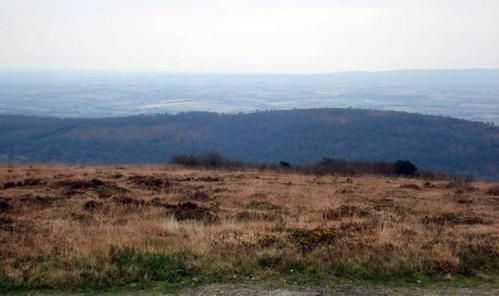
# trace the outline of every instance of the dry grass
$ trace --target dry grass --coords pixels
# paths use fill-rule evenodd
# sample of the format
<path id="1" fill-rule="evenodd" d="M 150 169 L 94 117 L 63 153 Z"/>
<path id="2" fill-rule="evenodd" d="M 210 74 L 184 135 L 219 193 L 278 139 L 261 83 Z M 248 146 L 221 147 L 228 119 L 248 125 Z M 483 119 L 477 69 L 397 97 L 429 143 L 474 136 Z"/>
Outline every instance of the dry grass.
<path id="1" fill-rule="evenodd" d="M 449 182 L 372 176 L 353 177 L 315 176 L 252 170 L 235 171 L 188 169 L 178 167 L 142 166 L 111 167 L 50 165 L 12 166 L 0 166 L 0 278 L 11 287 L 103 286 L 142 280 L 175 280 L 183 278 L 210 276 L 215 280 L 240 276 L 263 277 L 270 275 L 286 276 L 295 273 L 315 279 L 347 278 L 358 279 L 410 277 L 418 275 L 451 277 L 458 276 L 492 278 L 499 273 L 499 201 L 495 184 L 475 182 L 465 190 L 449 186 Z M 158 271 L 157 260 L 168 267 L 178 263 L 184 273 L 171 275 L 171 269 Z M 175 257 L 146 257 L 139 254 L 156 254 Z"/>

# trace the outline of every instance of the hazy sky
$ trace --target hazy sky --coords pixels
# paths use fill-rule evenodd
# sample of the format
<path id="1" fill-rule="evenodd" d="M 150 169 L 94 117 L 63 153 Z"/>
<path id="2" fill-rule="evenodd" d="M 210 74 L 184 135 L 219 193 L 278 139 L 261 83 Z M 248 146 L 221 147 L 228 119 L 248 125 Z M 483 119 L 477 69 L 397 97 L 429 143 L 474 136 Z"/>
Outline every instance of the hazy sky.
<path id="1" fill-rule="evenodd" d="M 21 0 L 0 0 L 0 70 L 100 70 L 123 71 L 306 73 L 354 70 L 371 70 L 431 68 L 499 68 L 499 0 L 282 0 Z"/>

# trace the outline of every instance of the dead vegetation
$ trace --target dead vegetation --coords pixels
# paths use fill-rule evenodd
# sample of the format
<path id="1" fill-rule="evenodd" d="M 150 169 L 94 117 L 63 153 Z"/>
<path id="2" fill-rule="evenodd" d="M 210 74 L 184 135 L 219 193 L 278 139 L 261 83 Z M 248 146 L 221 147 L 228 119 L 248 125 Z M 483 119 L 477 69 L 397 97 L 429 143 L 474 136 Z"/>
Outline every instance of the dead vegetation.
<path id="1" fill-rule="evenodd" d="M 494 185 L 487 189 L 487 194 L 495 196 L 499 196 L 499 185 Z"/>
<path id="2" fill-rule="evenodd" d="M 472 212 L 445 212 L 432 216 L 425 216 L 421 221 L 422 224 L 450 225 L 466 225 L 487 224 L 492 224 L 492 221 L 488 221 L 482 217 L 477 215 Z"/>
<path id="3" fill-rule="evenodd" d="M 369 176 L 322 176 L 252 169 L 234 170 L 144 166 L 115 168 L 107 167 L 25 166 L 0 167 L 0 227 L 0 280 L 12 287 L 29 287 L 100 286 L 149 280 L 183 281 L 195 277 L 211 277 L 217 280 L 236 277 L 292 276 L 319 280 L 334 277 L 353 279 L 391 278 L 424 276 L 429 277 L 454 278 L 459 276 L 497 278 L 499 269 L 499 220 L 498 185 L 462 180 L 421 180 L 416 178 Z"/>

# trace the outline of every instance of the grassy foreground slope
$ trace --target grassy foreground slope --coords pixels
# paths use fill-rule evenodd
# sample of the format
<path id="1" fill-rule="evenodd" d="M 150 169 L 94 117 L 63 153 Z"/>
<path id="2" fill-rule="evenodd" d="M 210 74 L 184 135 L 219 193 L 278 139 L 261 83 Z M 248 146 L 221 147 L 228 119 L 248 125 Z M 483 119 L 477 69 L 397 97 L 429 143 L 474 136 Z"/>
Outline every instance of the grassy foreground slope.
<path id="1" fill-rule="evenodd" d="M 290 283 L 313 283 L 326 284 L 347 280 L 392 283 L 438 283 L 462 285 L 485 284 L 499 286 L 499 188 L 497 183 L 470 183 L 451 180 L 429 180 L 364 175 L 353 177 L 304 175 L 270 170 L 214 170 L 151 166 L 75 166 L 51 165 L 17 166 L 1 165 L 0 170 L 0 291 L 35 288 L 72 289 L 106 288 L 127 285 L 145 287 L 159 283 L 167 287 L 180 287 L 209 282 L 233 282 L 249 280 L 275 280 Z"/>
<path id="2" fill-rule="evenodd" d="M 0 158 L 17 161 L 46 161 L 101 164 L 106 163 L 165 163 L 172 155 L 188 153 L 200 153 L 212 150 L 218 151 L 229 158 L 252 162 L 274 162 L 285 161 L 294 164 L 314 163 L 324 157 L 339 159 L 395 161 L 399 159 L 409 159 L 421 168 L 446 171 L 453 174 L 464 174 L 491 180 L 499 180 L 499 128 L 491 125 L 450 118 L 398 112 L 342 109 L 313 109 L 263 112 L 227 115 L 197 112 L 174 115 L 143 116 L 102 119 L 63 119 L 17 116 L 0 116 Z"/>

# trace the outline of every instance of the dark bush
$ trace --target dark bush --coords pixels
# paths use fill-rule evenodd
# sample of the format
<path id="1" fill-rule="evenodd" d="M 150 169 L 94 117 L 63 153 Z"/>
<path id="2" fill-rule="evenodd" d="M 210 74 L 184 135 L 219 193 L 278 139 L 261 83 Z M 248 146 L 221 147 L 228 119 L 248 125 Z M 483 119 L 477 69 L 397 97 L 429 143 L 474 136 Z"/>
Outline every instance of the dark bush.
<path id="1" fill-rule="evenodd" d="M 113 199 L 115 203 L 116 203 L 128 206 L 141 206 L 145 204 L 145 202 L 144 200 L 140 200 L 133 197 L 127 196 L 118 196 L 120 197 L 116 197 Z"/>
<path id="2" fill-rule="evenodd" d="M 30 178 L 28 179 L 23 180 L 25 181 L 10 182 L 6 182 L 4 185 L 4 189 L 8 189 L 18 187 L 30 187 L 42 185 L 44 185 L 47 183 L 40 179 Z"/>
<path id="3" fill-rule="evenodd" d="M 486 191 L 487 194 L 495 196 L 499 196 L 499 185 L 495 185 L 491 187 Z"/>
<path id="4" fill-rule="evenodd" d="M 25 204 L 28 204 L 36 206 L 48 206 L 61 199 L 60 197 L 46 196 L 34 195 L 30 194 L 26 194 L 19 199 L 19 201 Z"/>
<path id="5" fill-rule="evenodd" d="M 205 192 L 200 191 L 196 191 L 193 195 L 192 198 L 198 200 L 208 200 L 210 198 L 208 194 Z"/>
<path id="6" fill-rule="evenodd" d="M 223 181 L 223 179 L 219 177 L 213 176 L 203 176 L 201 177 L 195 178 L 194 181 L 207 182 L 219 182 Z"/>
<path id="7" fill-rule="evenodd" d="M 399 188 L 406 189 L 420 190 L 422 188 L 419 185 L 415 184 L 403 184 L 399 186 L 401 187 Z"/>
<path id="8" fill-rule="evenodd" d="M 290 167 L 291 166 L 289 162 L 281 161 L 280 160 L 279 165 L 282 167 Z"/>
<path id="9" fill-rule="evenodd" d="M 8 210 L 12 209 L 12 207 L 8 201 L 9 200 L 3 199 L 5 198 L 0 197 L 0 213 L 10 211 Z"/>
<path id="10" fill-rule="evenodd" d="M 407 160 L 399 160 L 395 162 L 395 173 L 400 176 L 400 175 L 409 176 L 414 176 L 417 170 L 417 168 L 414 164 Z"/>
<path id="11" fill-rule="evenodd" d="M 14 182 L 8 181 L 10 182 L 6 182 L 3 186 L 4 190 L 11 189 L 9 188 L 14 188 L 18 185 Z"/>
<path id="12" fill-rule="evenodd" d="M 171 164 L 182 165 L 192 167 L 217 168 L 250 168 L 262 170 L 278 170 L 283 171 L 287 170 L 298 173 L 320 175 L 340 175 L 345 176 L 368 175 L 366 174 L 393 176 L 397 175 L 412 176 L 418 175 L 423 178 L 436 180 L 449 179 L 448 175 L 441 173 L 422 170 L 421 172 L 414 164 L 407 160 L 398 160 L 397 162 L 379 161 L 362 161 L 354 160 L 336 159 L 325 157 L 317 163 L 291 166 L 290 162 L 281 161 L 277 163 L 271 164 L 245 162 L 229 159 L 216 152 L 211 152 L 204 154 L 186 154 L 173 156 L 170 161 Z"/>
<path id="13" fill-rule="evenodd" d="M 93 201 L 95 200 L 91 200 L 87 202 L 83 205 L 83 208 L 88 211 L 93 211 L 98 209 L 102 207 L 102 203 L 101 202 Z"/>
<path id="14" fill-rule="evenodd" d="M 387 162 L 376 162 L 358 161 L 335 159 L 325 157 L 318 163 L 301 167 L 302 172 L 320 175 L 360 175 L 369 174 L 392 175 L 394 174 L 394 164 Z"/>
<path id="15" fill-rule="evenodd" d="M 171 205 L 165 204 L 164 206 L 168 209 L 173 212 L 174 217 L 179 221 L 192 220 L 200 221 L 206 224 L 213 224 L 218 222 L 218 216 L 212 213 L 208 208 L 202 207 L 195 203 L 189 202 L 181 203 L 177 205 Z"/>
<path id="16" fill-rule="evenodd" d="M 172 185 L 171 184 L 169 180 L 163 180 L 163 179 L 152 176 L 143 176 L 139 175 L 135 176 L 132 176 L 127 179 L 136 185 L 156 189 L 162 189 L 167 188 Z"/>
<path id="17" fill-rule="evenodd" d="M 250 166 L 249 164 L 245 164 L 242 162 L 228 159 L 223 156 L 217 152 L 208 152 L 208 153 L 196 155 L 191 154 L 189 155 L 176 155 L 171 158 L 170 163 L 175 164 L 193 167 L 220 168 L 225 168 Z"/>
<path id="18" fill-rule="evenodd" d="M 87 180 L 65 180 L 57 182 L 57 185 L 62 187 L 66 187 L 71 190 L 77 190 L 94 188 L 98 188 L 105 185 L 105 182 L 99 179 L 93 178 L 95 179 Z"/>

